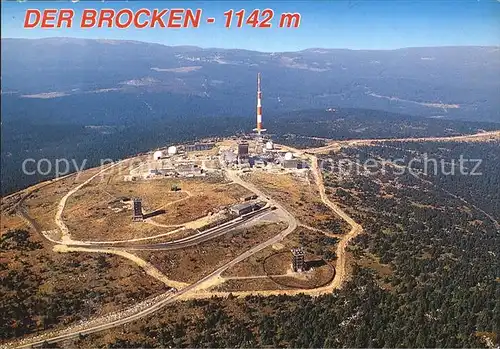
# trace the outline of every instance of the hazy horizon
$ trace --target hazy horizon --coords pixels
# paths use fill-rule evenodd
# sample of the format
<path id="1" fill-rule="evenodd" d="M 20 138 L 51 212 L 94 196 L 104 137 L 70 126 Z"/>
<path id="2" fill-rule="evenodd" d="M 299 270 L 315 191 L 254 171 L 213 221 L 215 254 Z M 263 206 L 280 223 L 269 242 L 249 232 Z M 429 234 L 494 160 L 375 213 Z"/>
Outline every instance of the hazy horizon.
<path id="1" fill-rule="evenodd" d="M 106 41 L 113 42 L 111 41 L 132 42 L 159 45 L 169 47 L 192 47 L 209 50 L 210 49 L 237 50 L 258 52 L 267 53 L 275 53 L 298 52 L 314 50 L 336 50 L 359 51 L 394 51 L 408 49 L 443 48 L 450 48 L 479 47 L 488 48 L 488 47 L 500 49 L 500 45 L 445 45 L 423 46 L 407 46 L 395 48 L 377 49 L 372 49 L 337 47 L 308 47 L 300 50 L 284 51 L 266 51 L 243 48 L 229 48 L 210 46 L 203 46 L 187 44 L 179 44 L 171 45 L 164 43 L 159 43 L 151 41 L 108 38 L 85 38 L 66 36 L 54 36 L 50 37 L 33 38 L 25 37 L 1 37 L 0 40 L 8 39 L 31 40 L 50 40 L 59 39 L 82 40 L 100 41 L 104 42 Z"/>

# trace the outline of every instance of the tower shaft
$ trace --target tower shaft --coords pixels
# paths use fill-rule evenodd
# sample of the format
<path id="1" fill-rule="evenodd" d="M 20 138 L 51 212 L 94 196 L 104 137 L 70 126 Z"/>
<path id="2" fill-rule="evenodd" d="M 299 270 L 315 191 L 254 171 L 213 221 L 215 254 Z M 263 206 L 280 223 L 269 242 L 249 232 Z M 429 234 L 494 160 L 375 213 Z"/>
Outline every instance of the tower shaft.
<path id="1" fill-rule="evenodd" d="M 260 73 L 258 73 L 257 80 L 257 103 L 256 114 L 257 120 L 256 128 L 253 130 L 256 131 L 258 135 L 260 135 L 262 131 L 266 131 L 262 126 L 262 100 L 261 81 L 261 77 Z"/>

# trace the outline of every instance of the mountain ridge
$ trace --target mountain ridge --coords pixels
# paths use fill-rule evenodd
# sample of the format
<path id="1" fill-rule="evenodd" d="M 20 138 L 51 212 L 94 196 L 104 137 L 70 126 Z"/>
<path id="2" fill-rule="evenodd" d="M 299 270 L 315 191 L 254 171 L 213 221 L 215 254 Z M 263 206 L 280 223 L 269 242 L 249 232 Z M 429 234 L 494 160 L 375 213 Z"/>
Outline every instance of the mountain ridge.
<path id="1" fill-rule="evenodd" d="M 2 97 L 8 99 L 6 117 L 23 114 L 20 105 L 35 99 L 47 106 L 77 96 L 85 107 L 95 94 L 104 94 L 99 103 L 103 105 L 102 113 L 111 112 L 121 93 L 137 101 L 132 107 L 149 116 L 151 109 L 178 115 L 188 112 L 193 103 L 200 105 L 199 113 L 207 116 L 252 114 L 255 108 L 256 72 L 262 73 L 264 113 L 335 106 L 375 109 L 427 117 L 500 122 L 500 102 L 497 97 L 500 87 L 500 49 L 494 46 L 456 46 L 375 50 L 327 49 L 315 48 L 294 52 L 278 52 L 272 53 L 235 49 L 200 48 L 193 46 L 171 46 L 143 41 L 65 38 L 24 39 L 2 38 Z M 144 104 L 152 107 L 142 112 Z"/>
<path id="2" fill-rule="evenodd" d="M 240 48 L 207 47 L 203 47 L 195 45 L 170 45 L 162 43 L 138 40 L 117 39 L 95 38 L 82 38 L 67 36 L 55 36 L 53 37 L 34 38 L 18 37 L 4 37 L 0 38 L 0 41 L 7 40 L 46 41 L 58 40 L 85 41 L 91 41 L 105 43 L 133 43 L 164 46 L 170 48 L 180 48 L 206 50 L 244 51 L 251 52 L 272 54 L 270 53 L 295 53 L 319 50 L 324 51 L 340 51 L 369 52 L 378 51 L 385 52 L 405 50 L 418 49 L 451 48 L 451 49 L 460 48 L 490 48 L 500 50 L 500 45 L 453 45 L 431 46 L 413 46 L 385 49 L 367 49 L 363 48 L 357 49 L 337 47 L 311 47 L 298 50 L 288 51 L 263 51 Z"/>

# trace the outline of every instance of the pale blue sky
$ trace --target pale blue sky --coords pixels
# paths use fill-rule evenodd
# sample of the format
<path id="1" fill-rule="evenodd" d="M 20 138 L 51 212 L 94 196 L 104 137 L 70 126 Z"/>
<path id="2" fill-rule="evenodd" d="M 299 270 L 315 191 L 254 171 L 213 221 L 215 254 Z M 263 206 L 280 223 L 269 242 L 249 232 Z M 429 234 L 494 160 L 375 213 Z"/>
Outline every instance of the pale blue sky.
<path id="1" fill-rule="evenodd" d="M 407 1 L 346 0 L 312 1 L 208 1 L 204 2 L 154 1 L 82 1 L 75 3 L 68 1 L 2 1 L 2 37 L 40 38 L 57 36 L 87 38 L 126 39 L 174 45 L 194 45 L 204 47 L 240 48 L 264 51 L 293 51 L 313 47 L 363 49 L 390 49 L 406 47 L 464 45 L 500 45 L 500 2 L 496 0 L 473 0 L 443 1 L 435 0 Z M 214 16 L 217 23 L 209 25 L 203 22 L 199 29 L 91 29 L 83 30 L 79 28 L 63 29 L 23 29 L 24 13 L 29 8 L 70 8 L 80 11 L 84 8 L 170 8 L 203 8 L 203 17 Z M 272 8 L 276 13 L 287 12 L 300 12 L 302 16 L 301 27 L 296 29 L 276 28 L 264 29 L 248 27 L 225 29 L 223 12 L 230 9 Z"/>

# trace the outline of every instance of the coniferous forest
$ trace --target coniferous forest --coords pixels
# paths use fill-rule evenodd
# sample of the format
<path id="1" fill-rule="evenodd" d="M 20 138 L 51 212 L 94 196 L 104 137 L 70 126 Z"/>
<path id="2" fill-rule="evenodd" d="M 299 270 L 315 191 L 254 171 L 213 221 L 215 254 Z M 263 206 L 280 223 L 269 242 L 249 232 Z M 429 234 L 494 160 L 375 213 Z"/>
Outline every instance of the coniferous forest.
<path id="1" fill-rule="evenodd" d="M 498 182 L 500 173 L 498 157 L 500 144 L 496 143 L 449 143 L 434 144 L 406 143 L 343 149 L 322 158 L 326 165 L 323 172 L 328 195 L 342 206 L 365 230 L 349 247 L 352 278 L 340 290 L 314 299 L 308 296 L 234 297 L 187 301 L 167 307 L 153 316 L 136 322 L 126 327 L 82 338 L 75 343 L 77 347 L 96 346 L 105 348 L 160 347 L 442 347 L 450 348 L 499 346 L 500 286 L 498 277 L 500 246 L 500 234 L 498 228 L 498 213 L 491 198 L 498 197 L 499 187 L 490 185 Z M 370 157 L 388 160 L 398 158 L 409 151 L 416 157 L 426 154 L 449 164 L 451 159 L 462 153 L 482 156 L 481 176 L 468 176 L 452 179 L 442 175 L 397 172 L 397 167 L 386 166 L 384 173 L 371 169 L 346 173 L 335 167 L 339 159 L 358 161 Z"/>

